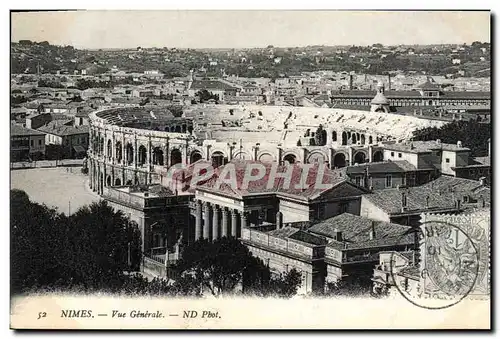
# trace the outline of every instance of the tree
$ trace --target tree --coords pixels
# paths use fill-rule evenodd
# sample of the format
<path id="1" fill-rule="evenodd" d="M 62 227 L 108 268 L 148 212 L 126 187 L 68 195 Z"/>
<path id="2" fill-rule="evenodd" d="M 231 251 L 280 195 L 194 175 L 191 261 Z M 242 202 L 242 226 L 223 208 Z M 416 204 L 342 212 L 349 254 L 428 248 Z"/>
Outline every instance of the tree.
<path id="1" fill-rule="evenodd" d="M 140 231 L 119 211 L 115 211 L 104 201 L 80 208 L 77 212 L 70 216 L 58 212 L 54 209 L 29 201 L 25 192 L 13 190 L 11 194 L 11 291 L 16 293 L 34 290 L 49 290 L 54 289 L 88 291 L 102 290 L 117 291 L 121 289 L 125 279 L 123 272 L 128 269 L 128 244 L 131 243 L 130 252 L 133 268 L 137 268 L 141 258 L 140 245 Z"/>
<path id="2" fill-rule="evenodd" d="M 441 127 L 430 127 L 418 130 L 414 132 L 414 140 L 419 140 L 423 141 L 440 139 L 444 143 L 456 144 L 460 140 L 464 146 L 470 148 L 473 156 L 484 156 L 488 154 L 488 139 L 491 138 L 491 125 L 474 121 L 463 121 L 454 121 Z"/>
<path id="3" fill-rule="evenodd" d="M 199 98 L 200 103 L 202 103 L 212 99 L 216 101 L 217 103 L 219 100 L 219 96 L 208 91 L 209 90 L 204 89 L 204 90 L 199 91 L 194 95 Z"/>
<path id="4" fill-rule="evenodd" d="M 272 277 L 269 269 L 262 260 L 252 256 L 248 248 L 238 240 L 232 237 L 224 237 L 211 242 L 204 239 L 195 242 L 184 250 L 182 259 L 178 266 L 184 280 L 183 285 L 185 289 L 189 288 L 190 293 L 201 294 L 203 290 L 208 290 L 212 295 L 217 296 L 235 293 L 239 285 L 243 294 L 263 296 L 273 296 L 290 297 L 296 293 L 301 281 L 300 274 L 295 270 L 291 270 L 286 274 L 276 277 Z"/>
<path id="5" fill-rule="evenodd" d="M 327 134 L 326 130 L 324 130 L 322 125 L 320 124 L 316 131 L 315 137 L 315 145 L 319 146 L 323 146 L 326 144 L 327 140 Z"/>

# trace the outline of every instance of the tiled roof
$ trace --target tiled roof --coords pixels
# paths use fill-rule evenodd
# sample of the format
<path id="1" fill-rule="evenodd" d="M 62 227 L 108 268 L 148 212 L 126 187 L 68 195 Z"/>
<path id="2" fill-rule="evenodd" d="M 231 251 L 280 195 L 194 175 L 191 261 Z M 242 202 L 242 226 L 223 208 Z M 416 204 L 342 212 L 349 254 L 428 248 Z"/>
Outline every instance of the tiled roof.
<path id="1" fill-rule="evenodd" d="M 38 130 L 42 132 L 59 136 L 64 136 L 82 134 L 88 134 L 89 130 L 89 126 L 78 126 L 56 125 L 47 125 L 39 128 Z"/>
<path id="2" fill-rule="evenodd" d="M 404 213 L 419 213 L 425 211 L 437 211 L 455 209 L 455 200 L 456 198 L 452 192 L 438 192 L 427 184 L 422 186 L 399 189 L 386 189 L 363 195 L 363 199 L 366 199 L 387 213 L 392 214 L 402 213 L 402 193 L 405 192 L 407 197 L 407 206 Z"/>
<path id="3" fill-rule="evenodd" d="M 287 226 L 289 227 L 284 227 L 280 229 L 276 229 L 268 232 L 267 234 L 275 237 L 284 239 L 287 238 L 298 231 L 299 231 L 299 229 L 291 227 Z"/>
<path id="4" fill-rule="evenodd" d="M 364 174 L 367 170 L 369 174 L 370 173 L 403 173 L 407 171 L 414 171 L 417 169 L 413 165 L 406 161 L 397 161 L 392 162 L 388 161 L 382 162 L 365 163 L 346 167 L 346 171 L 348 175 L 359 174 Z"/>
<path id="5" fill-rule="evenodd" d="M 417 86 L 417 88 L 419 88 L 423 90 L 431 90 L 436 91 L 441 89 L 439 85 L 435 83 L 430 82 L 428 78 L 427 81 L 424 83 Z"/>
<path id="6" fill-rule="evenodd" d="M 399 151 L 414 153 L 420 153 L 429 152 L 432 150 L 436 150 L 438 149 L 450 151 L 469 151 L 470 149 L 466 147 L 460 147 L 455 144 L 447 144 L 439 142 L 433 140 L 431 141 L 415 141 L 403 143 L 398 143 L 390 144 L 388 143 L 383 146 L 385 149 Z"/>
<path id="7" fill-rule="evenodd" d="M 248 160 L 232 160 L 229 164 L 234 165 L 236 178 L 236 187 L 231 187 L 231 185 L 223 183 L 217 188 L 219 175 L 223 172 L 225 166 L 218 167 L 215 171 L 214 176 L 209 180 L 202 187 L 232 196 L 240 197 L 251 194 L 266 193 L 275 193 L 308 199 L 313 198 L 329 189 L 323 188 L 316 188 L 315 184 L 317 180 L 319 165 L 315 163 L 308 171 L 308 175 L 306 181 L 307 189 L 295 188 L 301 181 L 302 173 L 304 169 L 298 164 L 292 164 L 291 177 L 289 183 L 285 180 L 277 176 L 272 184 L 268 188 L 268 184 L 273 164 L 269 163 L 264 163 Z M 248 188 L 243 188 L 243 179 L 248 165 L 254 163 L 264 165 L 266 169 L 266 173 L 262 179 L 248 182 Z M 325 167 L 322 183 L 334 186 L 347 181 L 345 177 L 341 175 L 341 171 L 331 170 Z M 280 165 L 277 169 L 277 173 L 283 173 L 287 171 L 286 165 Z M 257 175 L 257 170 L 251 174 Z"/>
<path id="8" fill-rule="evenodd" d="M 44 135 L 46 134 L 39 131 L 23 127 L 23 126 L 12 124 L 14 125 L 11 125 L 10 135 L 13 136 L 39 136 Z"/>
<path id="9" fill-rule="evenodd" d="M 368 218 L 347 213 L 343 213 L 343 214 L 330 218 L 312 226 L 308 230 L 308 232 L 332 239 L 334 238 L 335 230 L 342 232 L 342 239 L 349 243 L 357 243 L 370 241 L 370 232 L 374 230 L 374 239 L 381 239 L 395 236 L 399 236 L 410 230 L 412 227 L 379 221 L 372 220 Z"/>
<path id="10" fill-rule="evenodd" d="M 442 91 L 439 98 L 452 99 L 481 99 L 485 100 L 491 98 L 491 93 L 482 91 Z M 374 97 L 376 91 L 360 90 L 343 90 L 341 91 L 336 91 L 332 93 L 332 98 L 364 98 L 366 99 Z M 383 93 L 388 99 L 407 98 L 421 98 L 421 95 L 419 91 L 403 91 L 387 90 Z"/>
<path id="11" fill-rule="evenodd" d="M 481 186 L 480 182 L 476 180 L 461 178 L 450 176 L 442 175 L 436 179 L 427 183 L 421 186 L 424 188 L 428 188 L 432 191 L 436 193 L 441 192 L 471 192 Z"/>
<path id="12" fill-rule="evenodd" d="M 290 239 L 297 240 L 306 243 L 319 246 L 324 245 L 325 245 L 329 242 L 327 240 L 321 237 L 319 237 L 313 234 L 300 230 L 287 237 Z"/>

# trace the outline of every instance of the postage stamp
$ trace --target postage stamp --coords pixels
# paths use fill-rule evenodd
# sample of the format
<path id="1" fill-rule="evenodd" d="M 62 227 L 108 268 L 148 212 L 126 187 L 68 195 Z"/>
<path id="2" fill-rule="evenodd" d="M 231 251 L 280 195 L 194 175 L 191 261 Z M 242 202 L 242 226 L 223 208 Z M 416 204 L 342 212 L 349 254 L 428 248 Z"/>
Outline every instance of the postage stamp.
<path id="1" fill-rule="evenodd" d="M 465 298 L 474 299 L 488 299 L 490 294 L 490 247 L 489 243 L 490 221 L 490 214 L 488 210 L 481 209 L 464 214 L 455 215 L 433 214 L 422 214 L 420 229 L 416 233 L 420 244 L 418 261 L 413 262 L 418 273 L 418 280 L 413 289 L 409 288 L 407 280 L 395 279 L 395 286 L 404 297 L 416 306 L 432 309 L 440 309 L 450 307 L 457 304 Z"/>

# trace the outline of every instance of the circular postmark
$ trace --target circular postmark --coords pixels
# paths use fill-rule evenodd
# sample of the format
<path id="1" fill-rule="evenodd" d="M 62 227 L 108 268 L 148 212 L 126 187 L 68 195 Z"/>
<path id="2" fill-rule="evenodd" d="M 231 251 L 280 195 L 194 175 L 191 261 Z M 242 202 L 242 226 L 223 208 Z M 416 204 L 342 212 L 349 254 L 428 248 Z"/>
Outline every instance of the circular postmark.
<path id="1" fill-rule="evenodd" d="M 413 230 L 415 241 L 419 243 L 419 247 L 415 252 L 413 263 L 405 264 L 398 263 L 397 253 L 391 254 L 390 267 L 390 272 L 392 283 L 400 294 L 408 301 L 416 306 L 428 309 L 444 309 L 455 305 L 461 301 L 473 290 L 480 271 L 480 260 L 479 251 L 476 244 L 465 230 L 456 225 L 441 221 L 429 221 L 422 224 L 420 229 Z"/>

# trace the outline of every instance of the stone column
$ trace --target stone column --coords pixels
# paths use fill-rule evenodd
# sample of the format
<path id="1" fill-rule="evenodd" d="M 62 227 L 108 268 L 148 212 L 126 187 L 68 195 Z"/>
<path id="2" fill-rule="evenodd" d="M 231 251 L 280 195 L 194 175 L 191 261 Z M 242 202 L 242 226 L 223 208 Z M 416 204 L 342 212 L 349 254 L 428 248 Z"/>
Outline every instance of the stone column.
<path id="1" fill-rule="evenodd" d="M 209 239 L 210 227 L 210 205 L 208 202 L 204 202 L 204 219 L 203 234 L 203 238 L 208 239 Z"/>
<path id="2" fill-rule="evenodd" d="M 221 236 L 223 237 L 228 236 L 228 212 L 226 208 L 224 207 L 222 207 L 222 234 Z"/>
<path id="3" fill-rule="evenodd" d="M 242 212 L 241 215 L 241 229 L 246 228 L 247 228 L 247 216 L 245 212 Z"/>
<path id="4" fill-rule="evenodd" d="M 196 200 L 195 205 L 196 203 L 195 228 L 195 241 L 201 239 L 202 233 L 202 206 L 201 201 L 197 200 Z"/>
<path id="5" fill-rule="evenodd" d="M 349 147 L 348 154 L 348 161 L 347 166 L 353 165 L 353 148 L 351 147 Z"/>
<path id="6" fill-rule="evenodd" d="M 231 236 L 236 237 L 237 235 L 237 215 L 238 211 L 233 209 L 232 211 L 231 209 L 231 217 L 232 215 L 231 222 Z"/>
<path id="7" fill-rule="evenodd" d="M 218 231 L 219 223 L 219 210 L 218 205 L 213 205 L 213 211 L 212 230 L 212 241 L 213 241 L 219 238 L 219 229 Z"/>
<path id="8" fill-rule="evenodd" d="M 373 147 L 374 146 L 370 145 L 368 147 L 368 154 L 369 162 L 372 163 L 373 161 Z"/>

